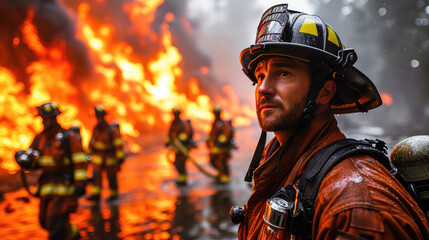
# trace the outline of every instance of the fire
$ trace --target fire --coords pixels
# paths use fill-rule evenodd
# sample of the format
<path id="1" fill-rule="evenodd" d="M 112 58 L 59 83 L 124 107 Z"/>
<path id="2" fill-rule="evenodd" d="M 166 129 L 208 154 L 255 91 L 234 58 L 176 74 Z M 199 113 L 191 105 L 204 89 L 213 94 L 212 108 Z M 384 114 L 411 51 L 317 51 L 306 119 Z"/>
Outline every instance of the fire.
<path id="1" fill-rule="evenodd" d="M 1 167 L 8 170 L 12 173 L 18 169 L 13 159 L 13 155 L 18 149 L 27 149 L 36 133 L 42 130 L 41 120 L 33 115 L 35 107 L 50 101 L 56 101 L 63 113 L 57 118 L 65 129 L 75 124 L 80 127 L 83 139 L 83 146 L 87 147 L 95 121 L 93 117 L 92 105 L 103 104 L 107 110 L 109 120 L 118 122 L 130 152 L 136 153 L 143 149 L 140 140 L 148 130 L 165 131 L 172 118 L 171 109 L 176 106 L 182 109 L 184 117 L 191 119 L 198 139 L 202 132 L 208 132 L 213 118 L 212 109 L 215 104 L 221 106 L 224 110 L 225 118 L 233 118 L 235 126 L 248 126 L 254 117 L 251 108 L 240 103 L 233 89 L 229 86 L 209 86 L 220 91 L 215 94 L 205 92 L 201 87 L 201 76 L 210 76 L 210 67 L 201 64 L 196 70 L 200 75 L 191 76 L 185 74 L 190 70 L 182 67 L 184 59 L 181 49 L 175 46 L 170 23 L 176 20 L 183 24 L 188 35 L 193 34 L 192 26 L 186 18 L 177 16 L 172 12 L 165 13 L 157 30 L 151 28 L 156 19 L 156 11 L 163 1 L 150 1 L 136 0 L 125 3 L 119 11 L 127 14 L 130 25 L 120 29 L 110 15 L 105 17 L 95 14 L 98 4 L 105 4 L 105 1 L 93 0 L 77 3 L 71 0 L 69 12 L 75 11 L 75 33 L 70 35 L 73 39 L 73 43 L 79 42 L 85 46 L 87 51 L 86 55 L 74 49 L 69 40 L 61 32 L 50 39 L 39 32 L 44 26 L 36 22 L 37 10 L 29 10 L 19 29 L 20 34 L 11 38 L 10 48 L 20 49 L 25 48 L 27 54 L 31 52 L 31 59 L 22 72 L 0 65 L 0 118 L 5 119 L 0 127 L 0 145 Z M 86 61 L 72 59 L 79 53 L 91 61 Z"/>
<path id="2" fill-rule="evenodd" d="M 380 95 L 383 103 L 389 106 L 393 104 L 393 99 L 391 95 L 387 93 L 383 92 L 381 92 Z"/>

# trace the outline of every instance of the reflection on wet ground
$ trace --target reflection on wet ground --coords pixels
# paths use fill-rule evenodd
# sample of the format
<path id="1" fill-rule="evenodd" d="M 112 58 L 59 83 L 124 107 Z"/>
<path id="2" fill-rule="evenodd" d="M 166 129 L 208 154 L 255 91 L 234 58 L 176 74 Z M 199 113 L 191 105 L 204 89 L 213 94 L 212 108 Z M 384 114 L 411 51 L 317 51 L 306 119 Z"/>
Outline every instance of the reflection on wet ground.
<path id="1" fill-rule="evenodd" d="M 103 188 L 101 204 L 97 206 L 83 198 L 79 200 L 79 207 L 76 213 L 72 214 L 71 221 L 79 227 L 82 239 L 100 239 L 104 240 L 117 239 L 236 239 L 238 226 L 232 224 L 229 217 L 229 210 L 232 205 L 242 205 L 250 195 L 252 189 L 243 181 L 245 171 L 253 151 L 254 140 L 258 136 L 253 136 L 251 131 L 245 132 L 249 136 L 241 136 L 242 142 L 238 142 L 240 149 L 234 153 L 231 161 L 232 179 L 230 183 L 225 185 L 219 185 L 214 180 L 199 172 L 197 168 L 189 162 L 187 166 L 189 173 L 189 185 L 180 188 L 175 184 L 176 176 L 175 169 L 168 159 L 168 150 L 159 148 L 149 153 L 145 153 L 130 157 L 125 162 L 119 175 L 119 199 L 112 202 L 107 202 L 108 190 Z M 4 239 L 47 239 L 47 234 L 38 224 L 38 199 L 29 196 L 25 190 L 22 188 L 16 191 L 3 194 L 4 200 L 0 202 L 0 236 Z M 211 170 L 208 161 L 204 144 L 198 147 L 191 155 L 207 169 Z M 106 181 L 102 186 L 108 186 Z"/>

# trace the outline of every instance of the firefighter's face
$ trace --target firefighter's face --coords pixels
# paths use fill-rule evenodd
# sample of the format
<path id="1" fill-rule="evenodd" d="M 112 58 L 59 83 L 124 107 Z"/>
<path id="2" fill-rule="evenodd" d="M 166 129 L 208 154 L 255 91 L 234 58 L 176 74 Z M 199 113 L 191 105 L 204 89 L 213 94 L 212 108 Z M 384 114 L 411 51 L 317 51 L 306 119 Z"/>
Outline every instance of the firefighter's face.
<path id="1" fill-rule="evenodd" d="M 51 128 L 56 125 L 57 121 L 56 116 L 52 116 L 54 117 L 43 118 L 42 120 L 44 128 L 45 129 L 47 130 Z"/>
<path id="2" fill-rule="evenodd" d="M 96 114 L 97 122 L 100 123 L 104 121 L 105 117 L 105 115 L 103 114 Z"/>
<path id="3" fill-rule="evenodd" d="M 255 71 L 255 76 L 258 81 L 255 93 L 257 114 L 259 123 L 262 129 L 266 131 L 285 131 L 293 129 L 305 106 L 307 96 L 310 86 L 310 68 L 309 64 L 302 61 L 291 58 L 281 57 L 265 59 L 259 62 Z"/>

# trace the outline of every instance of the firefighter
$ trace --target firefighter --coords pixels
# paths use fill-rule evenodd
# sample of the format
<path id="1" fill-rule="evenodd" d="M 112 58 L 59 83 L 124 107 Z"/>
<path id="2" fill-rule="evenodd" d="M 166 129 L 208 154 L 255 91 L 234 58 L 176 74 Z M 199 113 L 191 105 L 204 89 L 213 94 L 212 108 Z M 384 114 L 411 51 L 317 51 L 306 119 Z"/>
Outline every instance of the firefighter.
<path id="1" fill-rule="evenodd" d="M 38 115 L 42 118 L 44 128 L 42 132 L 36 136 L 27 151 L 19 150 L 15 156 L 17 163 L 24 169 L 32 170 L 35 169 L 42 169 L 42 174 L 38 180 L 38 184 L 34 195 L 40 197 L 39 212 L 39 220 L 42 227 L 49 231 L 49 239 L 79 239 L 79 233 L 76 226 L 70 223 L 70 213 L 75 212 L 78 204 L 78 197 L 85 194 L 85 188 L 87 177 L 86 170 L 87 162 L 86 155 L 83 150 L 81 142 L 74 131 L 66 130 L 58 123 L 57 117 L 61 112 L 55 103 L 50 102 L 37 107 Z"/>
<path id="2" fill-rule="evenodd" d="M 121 164 L 124 162 L 125 154 L 123 147 L 123 140 L 120 133 L 118 124 L 110 124 L 105 120 L 106 111 L 102 105 L 96 105 L 94 108 L 96 119 L 97 117 L 97 123 L 93 130 L 92 136 L 89 145 L 88 151 L 91 155 L 91 162 L 93 170 L 92 176 L 93 180 L 93 184 L 90 191 L 90 195 L 87 199 L 92 201 L 99 202 L 102 188 L 102 179 L 103 171 L 107 172 L 106 173 L 110 191 L 110 195 L 106 200 L 111 201 L 118 199 L 118 190 L 117 173 L 119 172 Z"/>
<path id="3" fill-rule="evenodd" d="M 245 180 L 253 183 L 253 191 L 244 208 L 244 213 L 240 211 L 241 221 L 238 238 L 247 240 L 260 239 L 429 239 L 429 225 L 427 219 L 414 200 L 388 170 L 388 164 L 384 165 L 379 160 L 382 156 L 373 156 L 368 153 L 353 154 L 354 148 L 346 148 L 345 152 L 352 153 L 330 169 L 320 168 L 329 165 L 324 155 L 332 155 L 321 150 L 343 143 L 347 140 L 337 125 L 335 114 L 366 112 L 381 105 L 382 101 L 376 88 L 369 78 L 352 65 L 357 61 L 357 54 L 353 49 L 344 47 L 337 33 L 317 15 L 311 15 L 288 9 L 288 4 L 279 4 L 270 8 L 263 14 L 258 26 L 255 43 L 241 52 L 240 59 L 244 72 L 256 86 L 255 91 L 256 109 L 259 125 L 263 131 Z M 275 137 L 265 146 L 266 131 L 274 133 Z M 318 188 L 317 195 L 308 197 L 305 190 Z M 320 185 L 312 185 L 314 179 L 320 180 Z M 320 174 L 325 174 L 323 178 L 314 178 Z M 288 208 L 290 215 L 283 215 Z M 309 162 L 313 156 L 317 156 L 314 161 Z M 327 153 L 320 157 L 319 152 Z"/>
<path id="4" fill-rule="evenodd" d="M 213 108 L 213 111 L 215 118 L 209 135 L 208 136 L 206 143 L 209 150 L 209 156 L 210 162 L 218 171 L 218 182 L 222 184 L 228 183 L 230 180 L 230 171 L 228 163 L 231 157 L 231 150 L 235 148 L 234 139 L 234 130 L 231 120 L 223 120 L 221 116 L 221 109 L 218 105 Z"/>
<path id="5" fill-rule="evenodd" d="M 189 153 L 190 149 L 196 147 L 195 143 L 193 140 L 193 131 L 190 120 L 184 120 L 180 118 L 181 111 L 177 108 L 173 108 L 172 112 L 174 116 L 174 118 L 170 126 L 168 134 L 165 145 L 175 152 L 175 158 L 174 165 L 179 175 L 176 183 L 180 186 L 186 185 L 187 181 L 186 160 Z"/>

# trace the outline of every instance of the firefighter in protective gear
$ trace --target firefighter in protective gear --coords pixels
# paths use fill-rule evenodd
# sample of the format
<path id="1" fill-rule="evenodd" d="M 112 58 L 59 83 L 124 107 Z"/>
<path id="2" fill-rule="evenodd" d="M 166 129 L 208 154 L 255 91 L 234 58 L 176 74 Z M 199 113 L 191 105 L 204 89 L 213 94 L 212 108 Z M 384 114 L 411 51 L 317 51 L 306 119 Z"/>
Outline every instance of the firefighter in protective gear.
<path id="1" fill-rule="evenodd" d="M 221 117 L 221 109 L 218 105 L 213 108 L 213 111 L 215 118 L 214 122 L 212 123 L 212 127 L 207 139 L 206 144 L 209 149 L 209 153 L 210 163 L 217 169 L 219 174 L 217 179 L 219 183 L 224 184 L 230 182 L 230 171 L 228 163 L 231 157 L 231 150 L 235 148 L 234 139 L 234 130 L 231 120 L 223 120 Z"/>
<path id="2" fill-rule="evenodd" d="M 42 118 L 44 127 L 43 131 L 37 135 L 27 151 L 20 151 L 15 155 L 17 163 L 28 170 L 37 169 L 41 169 L 42 173 L 38 181 L 35 195 L 40 198 L 39 213 L 39 220 L 42 227 L 49 231 L 49 239 L 75 239 L 79 238 L 79 233 L 76 226 L 70 223 L 70 213 L 75 212 L 77 207 L 79 197 L 85 194 L 85 187 L 87 179 L 86 169 L 87 165 L 86 155 L 83 150 L 81 142 L 74 132 L 63 129 L 57 121 L 57 116 L 61 113 L 56 103 L 50 102 L 37 107 L 38 115 Z"/>
<path id="3" fill-rule="evenodd" d="M 119 127 L 117 124 L 110 124 L 105 120 L 106 111 L 102 105 L 97 105 L 94 107 L 97 123 L 93 130 L 93 133 L 89 145 L 88 151 L 91 155 L 91 162 L 93 170 L 93 184 L 90 191 L 90 196 L 86 199 L 99 202 L 102 188 L 102 172 L 105 171 L 106 173 L 109 186 L 110 194 L 107 200 L 110 201 L 117 199 L 118 195 L 118 189 L 117 174 L 120 170 L 120 165 L 124 162 L 125 154 L 123 147 L 123 140 L 120 134 Z"/>
<path id="4" fill-rule="evenodd" d="M 318 16 L 290 10 L 287 4 L 279 4 L 268 9 L 262 16 L 257 31 L 255 43 L 241 52 L 240 59 L 244 72 L 256 86 L 255 92 L 256 108 L 259 125 L 263 131 L 245 180 L 253 183 L 253 191 L 247 202 L 238 234 L 239 239 L 388 239 L 429 239 L 429 223 L 417 204 L 396 179 L 378 160 L 367 154 L 352 154 L 344 159 L 327 172 L 320 185 L 311 209 L 304 209 L 304 214 L 289 216 L 298 219 L 300 215 L 302 221 L 294 224 L 283 226 L 281 230 L 271 229 L 270 221 L 264 221 L 264 212 L 270 210 L 268 200 L 284 187 L 299 183 L 305 170 L 318 170 L 317 166 L 308 164 L 311 158 L 323 148 L 346 138 L 339 128 L 334 114 L 365 112 L 380 106 L 382 102 L 379 93 L 370 79 L 353 66 L 358 58 L 354 50 L 345 48 L 336 32 Z M 265 140 L 267 131 L 274 133 L 275 137 L 265 146 Z M 300 194 L 295 199 L 297 208 Z"/>
<path id="5" fill-rule="evenodd" d="M 180 150 L 182 149 L 176 145 L 181 143 L 186 149 L 189 152 L 191 148 L 196 147 L 195 142 L 193 140 L 193 131 L 192 126 L 190 120 L 184 120 L 180 118 L 181 111 L 177 108 L 173 108 L 172 112 L 174 116 L 174 118 L 170 126 L 167 138 L 166 137 L 165 145 L 175 152 L 175 158 L 174 165 L 179 175 L 177 181 L 178 186 L 186 185 L 187 181 L 187 177 L 186 164 L 187 157 L 185 153 Z"/>

